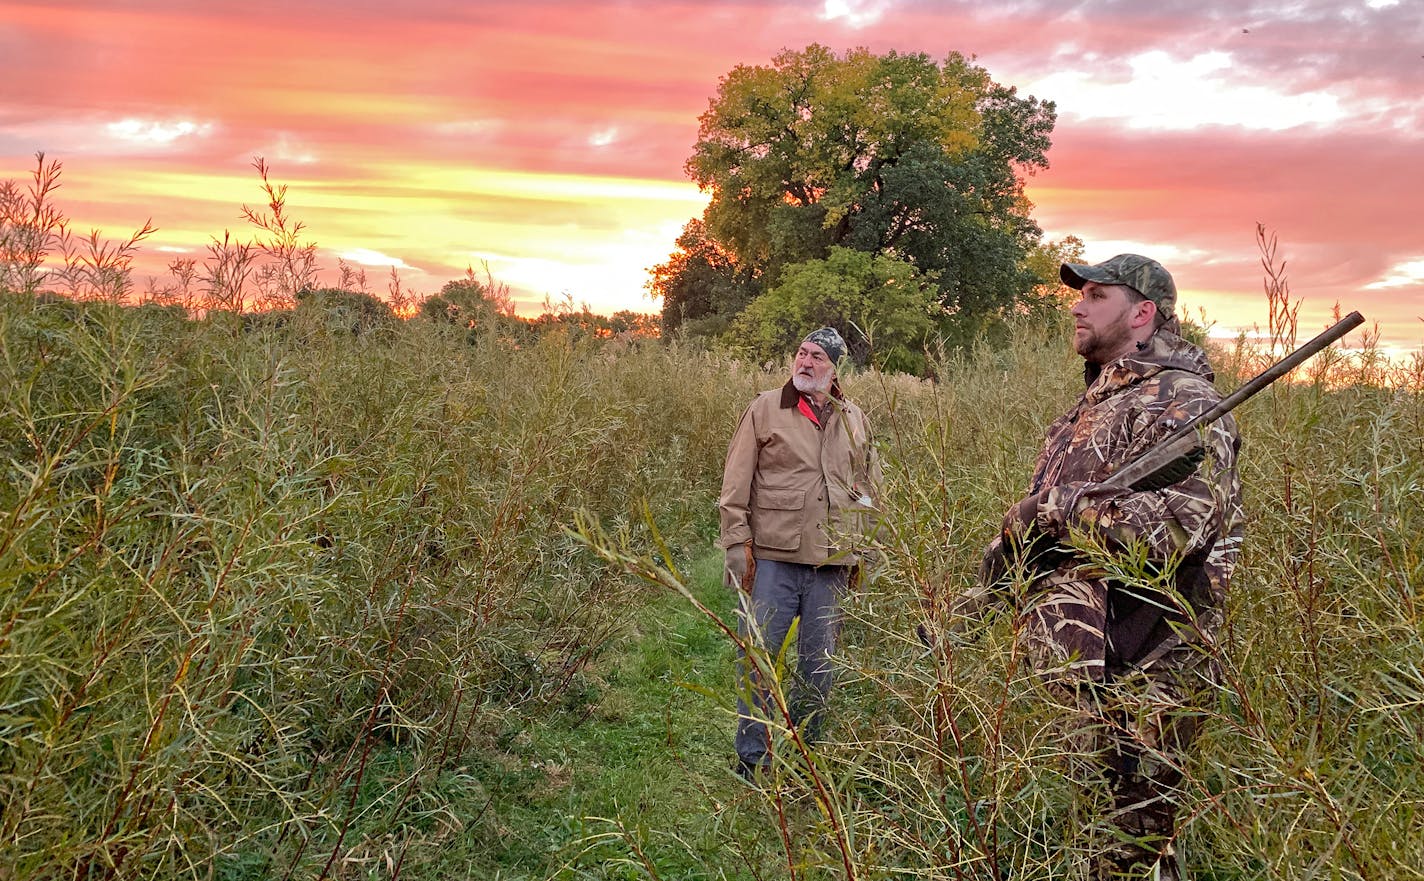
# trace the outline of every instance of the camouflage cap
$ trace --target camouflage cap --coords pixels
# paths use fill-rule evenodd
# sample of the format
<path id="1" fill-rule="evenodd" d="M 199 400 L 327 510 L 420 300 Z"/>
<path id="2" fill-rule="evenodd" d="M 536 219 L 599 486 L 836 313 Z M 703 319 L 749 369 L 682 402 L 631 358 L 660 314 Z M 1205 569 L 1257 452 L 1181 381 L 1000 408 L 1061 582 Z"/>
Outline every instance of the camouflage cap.
<path id="1" fill-rule="evenodd" d="M 806 336 L 802 342 L 811 342 L 821 347 L 825 352 L 832 364 L 837 364 L 846 353 L 846 343 L 839 333 L 832 327 L 826 326 L 813 331 Z"/>
<path id="2" fill-rule="evenodd" d="M 1176 288 L 1171 275 L 1159 262 L 1143 256 L 1134 254 L 1120 254 L 1100 263 L 1092 265 L 1071 264 L 1063 263 L 1060 269 L 1060 279 L 1069 287 L 1081 290 L 1086 281 L 1109 285 L 1126 285 L 1157 305 L 1159 312 L 1166 316 L 1173 315 L 1176 299 Z"/>

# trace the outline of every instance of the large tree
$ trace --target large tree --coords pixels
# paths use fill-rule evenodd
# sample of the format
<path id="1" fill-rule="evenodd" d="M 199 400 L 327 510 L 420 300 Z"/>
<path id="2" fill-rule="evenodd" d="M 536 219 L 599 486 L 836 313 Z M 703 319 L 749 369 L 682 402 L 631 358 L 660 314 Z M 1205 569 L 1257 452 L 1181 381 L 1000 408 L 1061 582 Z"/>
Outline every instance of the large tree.
<path id="1" fill-rule="evenodd" d="M 924 54 L 874 53 L 859 48 L 840 55 L 813 44 L 802 51 L 784 51 L 768 66 L 738 66 L 723 78 L 700 121 L 699 138 L 685 170 L 712 197 L 699 226 L 679 243 L 680 250 L 655 272 L 651 290 L 664 298 L 665 321 L 674 328 L 694 303 L 701 319 L 718 314 L 718 304 L 735 311 L 778 282 L 786 266 L 825 259 L 833 246 L 892 256 L 935 278 L 944 331 L 963 333 L 989 315 L 1013 308 L 1041 282 L 1028 260 L 1042 238 L 1023 193 L 1023 178 L 1045 166 L 1055 114 L 1052 103 L 1021 96 L 957 53 L 938 63 Z"/>
<path id="2" fill-rule="evenodd" d="M 650 286 L 662 297 L 662 330 L 667 333 L 683 330 L 702 335 L 714 335 L 725 330 L 730 319 L 742 310 L 760 291 L 754 271 L 742 265 L 723 247 L 708 237 L 703 221 L 694 218 L 688 222 L 676 243 L 677 249 L 667 263 L 654 267 Z"/>
<path id="3" fill-rule="evenodd" d="M 905 261 L 886 255 L 877 255 L 842 247 L 833 247 L 825 260 L 812 260 L 786 267 L 778 283 L 741 312 L 731 327 L 735 349 L 758 360 L 784 358 L 809 329 L 829 325 L 841 329 L 848 346 L 848 355 L 857 363 L 873 363 L 882 369 L 921 372 L 927 367 L 925 352 L 932 347 L 938 308 L 933 280 Z"/>

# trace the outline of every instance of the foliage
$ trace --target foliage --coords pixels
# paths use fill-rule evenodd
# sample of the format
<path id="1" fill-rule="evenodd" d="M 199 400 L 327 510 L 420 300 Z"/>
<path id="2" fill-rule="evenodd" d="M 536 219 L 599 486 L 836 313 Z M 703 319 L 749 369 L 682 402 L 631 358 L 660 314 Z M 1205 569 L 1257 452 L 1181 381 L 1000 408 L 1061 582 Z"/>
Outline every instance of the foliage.
<path id="1" fill-rule="evenodd" d="M 0 871 L 6 877 L 364 877 L 375 866 L 400 877 L 727 878 L 1082 876 L 1076 854 L 1097 833 L 1058 732 L 1073 719 L 1022 675 L 1005 615 L 970 640 L 926 652 L 912 636 L 967 586 L 1000 507 L 1019 492 L 1044 424 L 1079 391 L 1065 327 L 1022 326 L 1007 341 L 936 361 L 937 384 L 868 370 L 847 377 L 847 391 L 873 415 L 889 481 L 881 575 L 848 598 L 834 716 L 824 744 L 787 744 L 776 772 L 753 790 L 728 770 L 733 688 L 731 599 L 717 587 L 714 500 L 726 437 L 746 400 L 781 379 L 708 354 L 554 331 L 521 347 L 494 339 L 472 348 L 434 322 L 399 322 L 357 335 L 319 310 L 235 332 L 219 315 L 195 322 L 173 307 L 130 308 L 11 294 L 0 298 L 0 441 L 6 470 L 0 498 Z M 1191 762 L 1186 855 L 1198 877 L 1407 877 L 1421 862 L 1419 727 L 1424 709 L 1424 631 L 1419 622 L 1424 533 L 1415 496 L 1424 479 L 1424 369 L 1386 374 L 1368 357 L 1328 352 L 1295 385 L 1279 387 L 1241 413 L 1250 532 L 1218 654 L 1227 682 Z M 1246 348 L 1216 353 L 1224 377 L 1253 373 L 1257 357 Z M 580 513 L 600 559 L 564 533 Z M 689 593 L 652 596 L 624 568 Z M 661 542 L 635 512 L 645 500 Z M 778 676 L 786 659 L 761 657 Z"/>
<path id="2" fill-rule="evenodd" d="M 648 286 L 650 291 L 662 298 L 662 329 L 669 334 L 684 329 L 691 335 L 714 335 L 725 329 L 729 318 L 742 310 L 759 293 L 754 271 L 743 268 L 729 252 L 707 236 L 706 227 L 700 219 L 691 219 L 676 242 L 677 249 L 666 263 L 653 268 Z"/>
<path id="3" fill-rule="evenodd" d="M 1082 390 L 1064 327 L 1015 330 L 1006 347 L 959 354 L 937 366 L 942 383 L 866 373 L 850 377 L 848 392 L 873 414 L 889 481 L 878 576 L 847 599 L 832 730 L 821 745 L 804 744 L 777 708 L 788 699 L 790 660 L 754 646 L 743 647 L 777 687 L 767 721 L 778 733 L 775 770 L 756 787 L 765 838 L 783 842 L 783 865 L 742 874 L 735 861 L 720 865 L 732 877 L 1087 878 L 1086 852 L 1112 833 L 1099 821 L 1091 762 L 1072 748 L 1078 716 L 1025 674 L 1014 644 L 1011 608 L 928 649 L 914 636 L 917 625 L 945 634 L 955 598 L 972 586 L 980 554 L 1007 504 L 1020 494 L 1044 426 Z M 1424 524 L 1412 499 L 1424 481 L 1424 395 L 1412 369 L 1398 368 L 1384 386 L 1374 356 L 1329 350 L 1298 385 L 1279 385 L 1240 414 L 1249 531 L 1220 640 L 1208 649 L 1223 672 L 1223 688 L 1200 707 L 1205 727 L 1186 768 L 1183 851 L 1191 878 L 1415 877 L 1424 861 L 1424 764 L 1416 747 L 1424 716 L 1424 638 L 1418 587 L 1424 577 Z M 698 605 L 687 576 L 640 540 L 588 527 L 583 536 L 604 557 Z M 1260 369 L 1260 355 L 1242 348 L 1214 353 L 1228 384 Z M 728 842 L 740 841 L 748 804 L 711 809 L 707 822 L 728 824 Z M 734 645 L 743 642 L 725 613 L 701 603 L 713 629 Z M 709 706 L 726 708 L 734 691 L 709 693 Z M 1154 577 L 1129 561 L 1120 572 L 1127 579 Z"/>
<path id="4" fill-rule="evenodd" d="M 625 348 L 617 361 L 596 357 L 595 343 L 553 334 L 518 349 L 498 342 L 471 348 L 427 322 L 391 322 L 361 296 L 316 291 L 284 320 L 237 324 L 219 312 L 195 322 L 173 307 L 136 308 L 7 294 L 0 301 L 0 453 L 6 466 L 0 501 L 0 786 L 0 877 L 173 877 L 201 869 L 226 877 L 347 875 L 369 858 L 432 860 L 456 832 L 487 834 L 471 804 L 470 761 L 506 753 L 501 739 L 530 720 L 586 708 L 586 671 L 628 625 L 641 589 L 561 537 L 576 508 L 619 522 L 646 497 L 686 542 L 703 534 L 702 517 L 677 500 L 710 493 L 722 440 L 684 430 L 727 421 L 717 402 L 728 375 L 696 358 Z"/>
<path id="5" fill-rule="evenodd" d="M 373 295 L 334 288 L 311 289 L 306 287 L 295 295 L 295 318 L 299 320 L 310 315 L 320 324 L 333 331 L 348 333 L 355 336 L 394 329 L 397 319 L 389 305 Z"/>
<path id="6" fill-rule="evenodd" d="M 417 315 L 420 319 L 448 325 L 453 328 L 464 331 L 468 341 L 474 342 L 482 332 L 491 331 L 498 333 L 503 317 L 498 302 L 487 285 L 475 279 L 472 273 L 465 279 L 457 279 L 446 283 L 438 293 L 427 298 L 418 306 Z"/>
<path id="7" fill-rule="evenodd" d="M 131 263 L 140 243 L 155 231 L 150 220 L 125 240 L 107 241 L 97 229 L 86 236 L 76 235 L 70 228 L 69 221 L 52 197 L 60 185 L 63 164 L 38 152 L 30 186 L 23 188 L 12 179 L 0 183 L 0 289 L 34 294 L 44 290 L 62 293 L 74 299 L 125 302 L 131 293 Z"/>
<path id="8" fill-rule="evenodd" d="M 835 326 L 846 340 L 851 358 L 858 364 L 872 363 L 881 369 L 923 373 L 935 328 L 934 317 L 938 309 L 933 282 L 905 261 L 834 246 L 826 260 L 812 260 L 786 268 L 780 283 L 757 299 L 737 319 L 728 337 L 732 345 L 758 360 L 780 361 L 809 330 L 822 326 Z"/>
<path id="9" fill-rule="evenodd" d="M 0 181 L 0 290 L 33 294 L 39 291 L 45 274 L 44 267 L 46 256 L 57 248 L 59 237 L 68 223 L 62 212 L 51 197 L 59 185 L 63 165 L 56 160 L 45 161 L 44 153 L 40 153 L 28 188 L 13 180 Z"/>
<path id="10" fill-rule="evenodd" d="M 64 216 L 48 206 L 59 168 L 41 158 L 33 188 L 0 187 L 0 878 L 502 877 L 575 879 L 1084 878 L 1084 851 L 1103 835 L 1089 773 L 1065 734 L 1078 720 L 1023 673 L 1008 611 L 926 649 L 914 628 L 945 634 L 1003 506 L 1020 493 L 1043 427 L 1082 391 L 1061 311 L 1024 304 L 993 329 L 999 340 L 932 355 L 933 382 L 871 369 L 844 378 L 875 424 L 888 482 L 877 575 L 849 594 L 827 741 L 809 744 L 786 723 L 789 658 L 742 642 L 720 579 L 714 504 L 726 439 L 747 399 L 785 377 L 682 345 L 634 345 L 653 330 L 635 314 L 604 318 L 562 303 L 534 321 L 509 318 L 483 281 L 442 291 L 503 329 L 478 335 L 447 308 L 408 322 L 362 290 L 302 288 L 293 308 L 247 313 L 259 247 L 227 241 L 208 262 L 175 261 L 174 281 L 140 306 L 124 307 L 129 243 L 64 246 Z M 1424 355 L 1391 365 L 1366 334 L 1360 352 L 1330 349 L 1239 413 L 1249 529 L 1220 640 L 1207 648 L 1223 674 L 1186 771 L 1187 822 L 1180 844 L 1194 878 L 1417 878 L 1424 863 L 1424 593 Z M 926 274 L 898 291 L 904 257 L 829 247 L 823 256 L 788 264 L 765 295 L 807 315 L 826 290 L 845 316 L 872 311 L 868 290 L 895 277 L 903 322 L 867 320 L 880 356 L 888 332 L 913 340 Z M 751 787 L 728 768 L 739 646 L 772 684 L 777 766 Z M 1260 231 L 1271 319 L 1270 353 L 1294 347 L 1297 315 L 1272 238 Z M 1259 370 L 1266 355 L 1240 344 L 1212 355 L 1226 387 Z M 1045 270 L 1072 252 L 1037 252 Z"/>
<path id="11" fill-rule="evenodd" d="M 815 43 L 804 50 L 781 52 L 770 66 L 738 66 L 721 80 L 716 96 L 700 119 L 699 139 L 686 171 L 712 197 L 700 226 L 689 225 L 673 257 L 655 271 L 652 291 L 664 297 L 665 326 L 733 312 L 760 290 L 777 283 L 786 267 L 826 256 L 836 246 L 904 259 L 936 282 L 942 324 L 949 335 L 963 341 L 979 317 L 1014 307 L 1049 278 L 1035 273 L 1027 261 L 1042 237 L 1023 194 L 1023 176 L 1044 167 L 1055 115 L 1053 104 L 1019 96 L 957 53 L 938 64 L 925 55 L 852 50 L 840 56 Z"/>
<path id="12" fill-rule="evenodd" d="M 269 259 L 257 269 L 254 278 L 258 292 L 257 305 L 261 309 L 290 308 L 300 293 L 315 286 L 317 277 L 316 246 L 314 242 L 301 242 L 301 236 L 306 224 L 289 216 L 287 205 L 287 186 L 272 183 L 266 160 L 258 156 L 252 163 L 260 178 L 262 190 L 267 199 L 266 211 L 243 205 L 242 214 L 250 225 L 266 235 L 254 240 L 254 245 Z"/>
<path id="13" fill-rule="evenodd" d="M 1061 241 L 1045 243 L 1033 249 L 1027 257 L 1028 265 L 1035 277 L 1047 280 L 1037 286 L 1029 296 L 1024 299 L 1022 312 L 1029 314 L 1056 313 L 1066 306 L 1063 300 L 1064 293 L 1073 294 L 1077 293 L 1064 287 L 1059 280 L 1060 267 L 1064 263 L 1083 263 L 1084 243 L 1078 237 L 1069 235 Z"/>

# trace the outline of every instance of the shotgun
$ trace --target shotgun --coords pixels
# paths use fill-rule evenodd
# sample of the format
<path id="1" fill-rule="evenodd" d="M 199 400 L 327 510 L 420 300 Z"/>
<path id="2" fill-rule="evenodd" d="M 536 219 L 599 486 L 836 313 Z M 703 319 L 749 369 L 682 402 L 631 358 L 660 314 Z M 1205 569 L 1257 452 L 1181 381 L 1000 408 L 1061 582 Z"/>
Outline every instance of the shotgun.
<path id="1" fill-rule="evenodd" d="M 1193 472 L 1204 456 L 1198 430 L 1214 422 L 1317 353 L 1365 321 L 1360 313 L 1355 311 L 1249 381 L 1211 408 L 1192 419 L 1159 443 L 1124 465 L 1101 482 L 1105 485 L 1139 491 L 1159 490 L 1185 479 Z M 991 587 L 999 583 L 1008 572 L 1007 552 L 1026 554 L 1026 567 L 1037 572 L 1049 571 L 1068 553 L 1060 548 L 1049 548 L 1029 537 L 1017 537 L 1006 531 L 993 546 L 980 565 L 979 578 L 981 586 Z"/>
<path id="2" fill-rule="evenodd" d="M 1160 489 L 1182 480 L 1192 472 L 1203 456 L 1198 429 L 1211 424 L 1240 405 L 1323 349 L 1363 323 L 1364 319 L 1358 311 L 1354 311 L 1335 324 L 1243 385 L 1211 408 L 1195 417 L 1161 442 L 1120 468 L 1103 481 L 1104 485 L 1129 488 L 1138 491 Z"/>

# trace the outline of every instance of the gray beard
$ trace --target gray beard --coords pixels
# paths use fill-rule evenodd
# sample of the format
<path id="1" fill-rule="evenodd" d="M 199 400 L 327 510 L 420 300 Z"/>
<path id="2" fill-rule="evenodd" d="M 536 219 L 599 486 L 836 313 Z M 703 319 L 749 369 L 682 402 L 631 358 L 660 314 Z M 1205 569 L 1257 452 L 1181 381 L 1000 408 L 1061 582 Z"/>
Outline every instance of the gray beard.
<path id="1" fill-rule="evenodd" d="M 829 374 L 823 381 L 818 382 L 812 378 L 795 373 L 792 377 L 793 387 L 800 393 L 809 395 L 820 394 L 827 394 L 830 389 L 833 379 Z"/>

